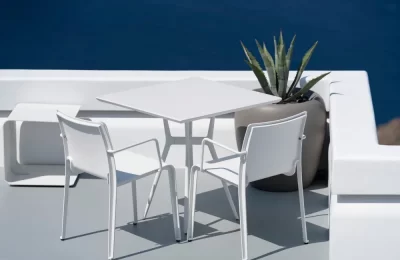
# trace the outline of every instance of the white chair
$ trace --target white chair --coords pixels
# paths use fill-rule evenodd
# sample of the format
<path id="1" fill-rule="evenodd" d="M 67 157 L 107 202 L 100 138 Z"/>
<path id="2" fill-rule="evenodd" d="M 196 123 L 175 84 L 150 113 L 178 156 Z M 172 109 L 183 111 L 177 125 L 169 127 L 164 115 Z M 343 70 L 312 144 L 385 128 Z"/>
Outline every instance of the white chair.
<path id="1" fill-rule="evenodd" d="M 306 112 L 301 113 L 284 119 L 269 122 L 250 124 L 246 132 L 242 148 L 240 152 L 229 148 L 210 139 L 205 138 L 202 143 L 201 166 L 196 165 L 192 167 L 190 175 L 189 206 L 189 212 L 188 241 L 192 241 L 193 237 L 195 204 L 196 198 L 197 175 L 198 171 L 210 174 L 218 178 L 238 187 L 239 201 L 239 210 L 241 237 L 242 255 L 243 260 L 247 259 L 248 255 L 247 250 L 247 221 L 246 198 L 246 188 L 249 182 L 254 181 L 281 174 L 292 175 L 297 171 L 299 191 L 301 219 L 303 236 L 303 242 L 308 243 L 305 218 L 304 199 L 302 177 L 302 160 L 301 155 L 304 129 L 307 116 Z M 204 146 L 208 143 L 212 143 L 225 149 L 233 153 L 233 155 L 228 156 L 214 160 L 204 162 Z"/>
<path id="2" fill-rule="evenodd" d="M 114 255 L 114 238 L 116 214 L 117 187 L 130 183 L 132 184 L 133 209 L 133 223 L 137 224 L 137 219 L 136 180 L 141 178 L 167 169 L 169 174 L 170 189 L 175 237 L 178 242 L 181 240 L 179 221 L 175 169 L 172 165 L 167 165 L 161 160 L 158 141 L 156 139 L 152 139 L 139 143 L 130 145 L 120 149 L 113 149 L 109 134 L 106 125 L 101 122 L 92 122 L 87 120 L 70 117 L 58 111 L 57 114 L 64 145 L 65 161 L 65 180 L 62 224 L 61 241 L 65 238 L 67 218 L 67 211 L 69 188 L 69 180 L 71 173 L 79 171 L 87 173 L 108 181 L 109 191 L 109 212 L 108 235 L 108 259 L 112 259 Z M 149 142 L 154 142 L 156 149 L 158 160 L 139 155 L 130 151 L 125 150 Z"/>

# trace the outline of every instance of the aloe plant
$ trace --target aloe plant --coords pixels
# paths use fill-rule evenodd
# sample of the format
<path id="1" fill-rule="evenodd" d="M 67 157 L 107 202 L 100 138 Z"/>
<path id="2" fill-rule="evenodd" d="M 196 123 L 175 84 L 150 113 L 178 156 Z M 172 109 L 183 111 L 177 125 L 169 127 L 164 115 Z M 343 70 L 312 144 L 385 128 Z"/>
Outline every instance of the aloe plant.
<path id="1" fill-rule="evenodd" d="M 281 30 L 278 42 L 278 44 L 274 35 L 275 61 L 272 57 L 266 47 L 265 42 L 261 45 L 256 39 L 256 44 L 264 65 L 266 71 L 268 75 L 268 80 L 261 66 L 255 57 L 245 46 L 241 41 L 242 46 L 247 58 L 246 62 L 253 71 L 265 93 L 277 96 L 282 98 L 281 103 L 298 102 L 304 99 L 304 95 L 319 81 L 329 74 L 330 72 L 321 75 L 311 80 L 303 87 L 299 91 L 295 92 L 295 87 L 299 82 L 304 71 L 318 43 L 318 41 L 306 52 L 299 66 L 295 77 L 291 85 L 289 87 L 288 84 L 289 73 L 296 34 L 293 38 L 287 51 L 285 49 L 285 44 L 283 39 L 283 35 Z"/>

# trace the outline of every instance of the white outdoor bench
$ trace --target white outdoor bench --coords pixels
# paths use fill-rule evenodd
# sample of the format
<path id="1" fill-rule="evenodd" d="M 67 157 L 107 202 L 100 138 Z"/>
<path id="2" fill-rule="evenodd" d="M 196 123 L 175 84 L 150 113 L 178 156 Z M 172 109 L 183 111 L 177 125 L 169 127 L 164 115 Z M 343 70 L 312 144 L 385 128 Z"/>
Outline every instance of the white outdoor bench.
<path id="1" fill-rule="evenodd" d="M 6 182 L 10 185 L 17 186 L 64 186 L 65 181 L 64 168 L 64 160 L 63 144 L 59 134 L 60 131 L 56 115 L 57 110 L 72 116 L 76 116 L 79 110 L 80 105 L 62 105 L 46 104 L 18 103 L 10 114 L 3 126 L 3 134 L 4 150 L 3 154 L 4 162 L 4 174 Z M 77 178 L 77 174 L 72 174 L 70 180 L 70 186 L 74 185 Z M 40 149 L 41 144 L 46 144 L 53 149 Z M 17 132 L 17 122 L 19 127 Z"/>

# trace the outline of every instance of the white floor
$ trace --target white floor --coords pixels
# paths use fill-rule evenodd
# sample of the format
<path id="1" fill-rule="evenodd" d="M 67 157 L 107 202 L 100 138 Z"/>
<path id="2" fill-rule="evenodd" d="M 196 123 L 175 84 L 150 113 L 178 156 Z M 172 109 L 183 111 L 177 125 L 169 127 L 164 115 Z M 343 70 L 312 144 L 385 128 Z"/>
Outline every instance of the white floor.
<path id="1" fill-rule="evenodd" d="M 84 174 L 71 190 L 69 218 L 66 241 L 59 241 L 61 225 L 62 188 L 41 187 L 10 187 L 4 181 L 0 181 L 0 260 L 38 259 L 107 259 L 107 183 Z M 184 240 L 179 244 L 175 242 L 170 207 L 167 176 L 162 176 L 147 220 L 142 221 L 136 226 L 131 225 L 132 217 L 132 203 L 129 185 L 122 187 L 118 193 L 117 224 L 115 257 L 119 259 L 240 259 L 240 247 L 239 224 L 234 220 L 220 182 L 209 176 L 199 175 L 198 194 L 194 242 L 188 243 Z M 305 191 L 306 212 L 310 244 L 304 245 L 301 238 L 301 226 L 299 215 L 298 197 L 296 192 L 284 193 L 271 193 L 261 191 L 248 187 L 249 254 L 250 259 L 288 260 L 293 259 L 328 259 L 327 183 L 319 181 Z M 133 142 L 157 136 L 163 146 L 162 120 L 149 119 L 109 119 L 104 121 L 109 124 L 111 133 L 116 147 L 122 146 L 125 142 Z M 215 139 L 236 149 L 236 144 L 233 129 L 234 125 L 231 119 L 217 119 L 215 135 Z M 152 181 L 151 177 L 139 181 L 138 186 L 139 217 L 143 212 L 145 203 Z M 184 162 L 184 151 L 182 147 L 172 147 L 168 160 L 179 168 Z M 178 169 L 179 205 L 183 205 L 183 171 Z M 204 135 L 206 121 L 194 123 L 194 135 Z M 173 123 L 172 134 L 183 134 L 183 129 Z M 198 162 L 200 149 L 196 146 L 194 162 Z M 152 155 L 150 146 L 140 150 L 145 154 Z M 231 186 L 232 196 L 237 202 L 237 191 Z"/>

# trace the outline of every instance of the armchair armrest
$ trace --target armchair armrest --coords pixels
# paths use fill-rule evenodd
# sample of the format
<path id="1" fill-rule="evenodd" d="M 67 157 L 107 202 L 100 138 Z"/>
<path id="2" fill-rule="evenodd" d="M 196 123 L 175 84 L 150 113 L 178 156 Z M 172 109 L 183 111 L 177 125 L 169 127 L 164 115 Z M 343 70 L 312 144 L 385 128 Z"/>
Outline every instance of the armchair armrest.
<path id="1" fill-rule="evenodd" d="M 87 117 L 78 117 L 76 118 L 88 121 L 92 121 L 91 118 Z"/>
<path id="2" fill-rule="evenodd" d="M 204 138 L 202 141 L 201 163 L 200 170 L 203 171 L 204 157 L 204 148 L 206 144 L 211 144 L 216 145 L 226 150 L 231 152 L 237 156 L 228 156 L 223 158 L 223 160 L 227 160 L 239 157 L 244 160 L 247 153 L 248 152 L 241 152 L 228 147 L 217 142 L 208 138 Z"/>
<path id="3" fill-rule="evenodd" d="M 218 158 L 207 161 L 207 163 L 216 163 L 225 161 L 240 157 L 242 156 L 239 154 L 234 154 L 232 155 L 225 156 L 221 157 L 218 157 Z"/>
<path id="4" fill-rule="evenodd" d="M 153 138 L 142 142 L 141 142 L 133 144 L 130 145 L 122 148 L 110 150 L 107 150 L 107 153 L 114 154 L 137 146 L 142 145 L 149 142 L 154 142 L 155 144 L 157 155 L 160 167 L 161 169 L 162 167 L 162 162 L 161 155 L 159 147 L 159 143 L 157 139 Z"/>

